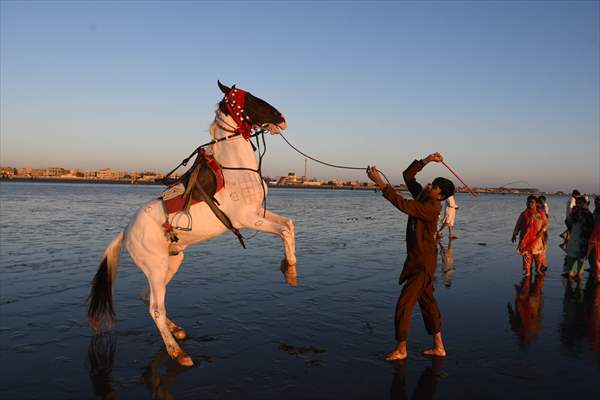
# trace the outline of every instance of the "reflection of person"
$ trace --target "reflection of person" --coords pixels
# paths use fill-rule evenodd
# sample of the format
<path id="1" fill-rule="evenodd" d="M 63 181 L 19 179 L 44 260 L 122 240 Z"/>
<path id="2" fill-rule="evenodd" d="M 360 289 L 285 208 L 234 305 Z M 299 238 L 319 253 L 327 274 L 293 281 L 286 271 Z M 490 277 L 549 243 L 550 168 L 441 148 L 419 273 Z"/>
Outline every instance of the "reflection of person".
<path id="1" fill-rule="evenodd" d="M 560 332 L 561 346 L 570 350 L 577 350 L 581 351 L 581 345 L 584 340 L 589 340 L 593 350 L 600 359 L 600 284 L 591 277 L 586 281 L 585 288 L 580 280 L 574 281 L 570 280 L 566 281 L 565 292 L 563 304 L 563 319 L 560 324 Z"/>
<path id="2" fill-rule="evenodd" d="M 454 262 L 453 257 L 452 240 L 449 240 L 446 248 L 440 241 L 439 244 L 440 252 L 440 256 L 442 263 L 442 270 L 444 282 L 444 286 L 449 287 L 451 286 L 452 274 L 454 273 L 455 269 L 453 265 Z"/>
<path id="3" fill-rule="evenodd" d="M 445 227 L 448 227 L 449 233 L 449 239 L 456 239 L 453 232 L 455 222 L 456 214 L 456 210 L 459 208 L 455 200 L 455 196 L 451 196 L 446 199 L 445 206 L 445 210 L 443 222 L 438 231 L 438 236 L 442 236 L 442 232 Z"/>
<path id="4" fill-rule="evenodd" d="M 525 277 L 519 286 L 515 285 L 516 293 L 514 310 L 509 302 L 508 306 L 509 320 L 512 329 L 517 335 L 522 346 L 528 345 L 538 335 L 541 330 L 542 322 L 542 315 L 543 299 L 542 290 L 544 282 L 544 275 L 537 275 L 532 287 L 531 277 Z"/>
<path id="5" fill-rule="evenodd" d="M 423 355 L 443 357 L 446 355 L 441 333 L 441 318 L 438 304 L 433 295 L 433 276 L 435 272 L 437 257 L 437 250 L 435 236 L 441 206 L 439 202 L 454 194 L 454 185 L 450 180 L 439 177 L 424 188 L 414 178 L 430 161 L 443 162 L 442 154 L 434 153 L 419 161 L 413 161 L 403 174 L 406 185 L 415 200 L 407 200 L 397 193 L 391 185 L 385 185 L 374 165 L 367 170 L 368 176 L 383 192 L 384 197 L 396 207 L 409 216 L 406 230 L 407 256 L 400 278 L 400 284 L 404 284 L 396 306 L 395 319 L 395 327 L 397 344 L 394 350 L 385 356 L 388 361 L 403 359 L 407 357 L 406 342 L 414 305 L 418 301 L 427 331 L 434 337 L 434 346 L 423 351 Z"/>
<path id="6" fill-rule="evenodd" d="M 519 235 L 519 241 L 517 251 L 523 258 L 523 272 L 524 276 L 530 276 L 532 263 L 535 262 L 536 270 L 538 274 L 543 274 L 543 259 L 542 255 L 544 248 L 543 237 L 546 230 L 548 222 L 544 212 L 538 209 L 535 196 L 527 196 L 527 209 L 521 213 L 513 231 L 512 239 L 513 244 L 516 240 L 517 235 Z"/>
<path id="7" fill-rule="evenodd" d="M 412 399 L 418 399 L 425 400 L 434 398 L 435 392 L 437 387 L 437 383 L 440 378 L 445 376 L 445 374 L 441 369 L 442 360 L 438 359 L 432 359 L 432 365 L 425 367 L 414 389 Z M 402 362 L 394 364 L 394 374 L 390 391 L 390 400 L 403 400 L 408 399 L 406 391 L 406 380 L 405 376 L 406 372 L 406 362 Z"/>
<path id="8" fill-rule="evenodd" d="M 600 357 L 600 280 L 595 280 L 589 277 L 584 292 L 584 324 L 586 331 L 586 335 L 589 339 L 591 341 L 592 347 L 596 354 Z"/>
<path id="9" fill-rule="evenodd" d="M 588 204 L 584 197 L 579 196 L 576 201 L 576 205 L 567 219 L 566 223 L 570 230 L 570 237 L 566 247 L 567 253 L 566 265 L 568 271 L 567 275 L 569 279 L 576 277 L 579 279 L 583 278 L 584 257 L 586 257 L 588 240 L 593 228 L 593 217 L 588 208 Z"/>

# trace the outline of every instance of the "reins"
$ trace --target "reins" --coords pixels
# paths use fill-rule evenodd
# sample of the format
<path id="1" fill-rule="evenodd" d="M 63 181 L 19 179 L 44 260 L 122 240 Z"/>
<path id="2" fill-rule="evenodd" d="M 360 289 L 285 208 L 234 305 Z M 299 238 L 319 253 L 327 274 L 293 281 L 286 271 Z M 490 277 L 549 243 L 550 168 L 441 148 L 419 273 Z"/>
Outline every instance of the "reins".
<path id="1" fill-rule="evenodd" d="M 370 167 L 359 167 L 339 165 L 334 164 L 323 161 L 316 158 L 308 155 L 297 148 L 293 145 L 285 138 L 283 134 L 279 133 L 283 140 L 294 150 L 305 157 L 311 160 L 324 165 L 334 168 L 342 169 L 357 170 L 361 170 L 367 172 Z M 391 185 L 390 181 L 382 171 L 378 169 L 378 170 L 385 179 L 387 183 Z"/>
<path id="2" fill-rule="evenodd" d="M 311 160 L 324 165 L 335 168 L 341 169 L 360 170 L 365 170 L 368 174 L 369 167 L 358 167 L 338 165 L 330 163 L 325 162 L 310 156 L 300 150 L 294 146 L 280 133 L 280 135 L 285 142 L 294 150 L 305 157 Z M 442 161 L 440 162 L 465 186 L 473 197 L 477 197 L 477 195 L 461 178 L 446 162 Z M 390 186 L 391 184 L 385 174 L 379 169 L 377 170 L 385 179 Z"/>
<path id="3" fill-rule="evenodd" d="M 207 147 L 213 144 L 233 138 L 242 135 L 238 132 L 235 132 L 234 134 L 217 139 L 214 139 L 204 144 L 199 146 L 187 157 L 179 164 L 162 178 L 161 181 L 163 184 L 168 185 L 167 180 L 169 176 L 170 176 L 178 169 L 182 166 L 187 166 L 190 159 L 200 151 L 200 149 Z M 259 135 L 265 131 L 259 130 L 250 136 L 251 138 Z"/>

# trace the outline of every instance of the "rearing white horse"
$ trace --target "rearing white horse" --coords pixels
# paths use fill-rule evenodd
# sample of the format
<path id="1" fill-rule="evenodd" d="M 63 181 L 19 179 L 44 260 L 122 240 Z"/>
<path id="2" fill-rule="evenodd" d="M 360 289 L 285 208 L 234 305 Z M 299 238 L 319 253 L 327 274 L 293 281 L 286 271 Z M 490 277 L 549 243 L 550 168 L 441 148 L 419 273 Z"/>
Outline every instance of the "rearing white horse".
<path id="1" fill-rule="evenodd" d="M 99 268 L 93 280 L 89 299 L 88 320 L 94 331 L 106 325 L 110 327 L 114 316 L 112 288 L 122 247 L 126 248 L 134 262 L 147 277 L 149 290 L 149 312 L 161 334 L 169 355 L 184 367 L 193 365 L 192 358 L 183 351 L 175 339 L 184 340 L 187 336 L 183 328 L 177 325 L 168 318 L 165 306 L 166 287 L 177 271 L 184 258 L 184 251 L 187 246 L 212 239 L 225 233 L 227 229 L 204 202 L 192 205 L 188 211 L 191 218 L 191 230 L 177 229 L 178 221 L 172 220 L 183 214 L 168 214 L 162 199 L 155 199 L 143 206 L 124 230 L 118 234 L 104 252 Z M 268 189 L 257 173 L 258 163 L 252 146 L 248 138 L 254 129 L 259 128 L 275 134 L 286 128 L 285 119 L 281 113 L 268 103 L 242 90 L 217 83 L 225 96 L 218 106 L 215 119 L 211 124 L 210 131 L 214 141 L 208 149 L 220 165 L 242 169 L 223 169 L 224 187 L 214 195 L 220 208 L 230 219 L 234 228 L 248 228 L 277 235 L 283 240 L 285 258 L 282 262 L 282 269 L 289 284 L 295 284 L 296 268 L 294 225 L 291 219 L 263 210 L 262 205 Z M 164 226 L 165 222 L 173 224 L 179 240 L 175 243 L 170 241 Z"/>

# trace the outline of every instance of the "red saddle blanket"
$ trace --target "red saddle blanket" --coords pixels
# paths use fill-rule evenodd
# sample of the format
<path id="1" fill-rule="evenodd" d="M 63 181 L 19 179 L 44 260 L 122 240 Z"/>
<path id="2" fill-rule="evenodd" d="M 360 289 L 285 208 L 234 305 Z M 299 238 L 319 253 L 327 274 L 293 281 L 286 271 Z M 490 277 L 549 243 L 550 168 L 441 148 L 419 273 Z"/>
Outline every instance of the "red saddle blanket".
<path id="1" fill-rule="evenodd" d="M 220 164 L 216 161 L 212 155 L 206 153 L 205 149 L 201 149 L 198 154 L 199 159 L 191 169 L 185 174 L 181 180 L 185 186 L 190 185 L 199 185 L 208 195 L 213 196 L 224 187 L 224 178 Z M 166 209 L 169 214 L 184 210 L 185 204 L 184 194 L 182 194 L 164 201 Z M 189 178 L 194 168 L 201 168 L 201 169 L 195 182 L 189 182 Z M 194 196 L 192 191 L 191 205 L 204 201 Z"/>

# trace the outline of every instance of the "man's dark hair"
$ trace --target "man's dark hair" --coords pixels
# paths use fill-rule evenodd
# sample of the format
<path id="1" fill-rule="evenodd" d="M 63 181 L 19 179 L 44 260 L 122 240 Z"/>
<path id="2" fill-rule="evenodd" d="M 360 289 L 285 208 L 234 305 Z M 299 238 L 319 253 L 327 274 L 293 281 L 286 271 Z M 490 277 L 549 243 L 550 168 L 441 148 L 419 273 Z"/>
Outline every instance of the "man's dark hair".
<path id="1" fill-rule="evenodd" d="M 579 196 L 575 198 L 576 204 L 589 205 L 589 203 L 585 196 Z"/>
<path id="2" fill-rule="evenodd" d="M 537 204 L 537 197 L 533 195 L 529 195 L 527 198 L 526 202 L 527 204 L 528 205 L 531 200 L 535 201 Z"/>
<path id="3" fill-rule="evenodd" d="M 572 191 L 572 196 L 575 197 L 580 196 L 580 192 L 579 191 L 575 189 L 575 190 Z"/>
<path id="4" fill-rule="evenodd" d="M 454 195 L 455 191 L 455 187 L 453 183 L 453 182 L 448 179 L 442 177 L 438 177 L 432 182 L 432 186 L 438 186 L 441 190 L 442 196 L 443 196 L 442 200 L 444 200 L 453 195 Z"/>

